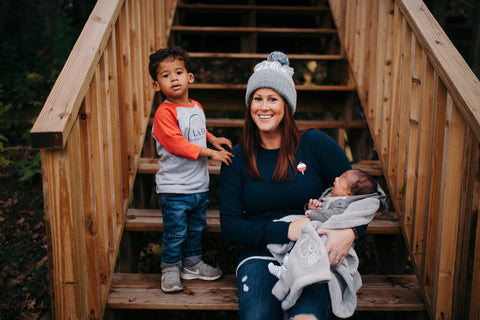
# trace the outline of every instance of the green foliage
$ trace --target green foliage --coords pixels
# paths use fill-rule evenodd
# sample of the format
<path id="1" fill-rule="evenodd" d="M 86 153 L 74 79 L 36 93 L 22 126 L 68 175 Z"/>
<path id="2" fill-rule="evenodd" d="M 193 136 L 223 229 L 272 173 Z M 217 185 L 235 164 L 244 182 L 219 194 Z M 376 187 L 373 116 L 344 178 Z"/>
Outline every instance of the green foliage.
<path id="1" fill-rule="evenodd" d="M 40 153 L 38 152 L 33 160 L 27 159 L 22 159 L 14 163 L 17 168 L 19 177 L 19 182 L 26 184 L 32 184 L 33 180 L 36 175 L 41 175 L 41 170 Z"/>
<path id="2" fill-rule="evenodd" d="M 0 72 L 0 135 L 7 140 L 2 140 L 3 148 L 9 144 L 17 145 L 29 145 L 29 132 L 50 90 L 79 34 L 84 23 L 96 1 L 68 0 L 53 1 L 45 0 L 7 0 L 2 2 L 2 10 L 0 10 Z"/>

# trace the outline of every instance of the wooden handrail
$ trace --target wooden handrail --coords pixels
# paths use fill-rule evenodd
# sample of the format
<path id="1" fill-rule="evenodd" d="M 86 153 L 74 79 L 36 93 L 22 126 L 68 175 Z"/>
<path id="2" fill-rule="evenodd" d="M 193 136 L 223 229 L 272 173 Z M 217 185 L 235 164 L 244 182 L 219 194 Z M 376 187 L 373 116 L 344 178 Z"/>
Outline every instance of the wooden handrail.
<path id="1" fill-rule="evenodd" d="M 166 46 L 176 4 L 176 0 L 98 0 L 92 12 L 31 131 L 32 146 L 40 149 L 44 192 L 45 216 L 48 241 L 54 315 L 55 319 L 101 319 L 104 312 L 127 212 L 130 197 L 148 123 L 154 94 L 148 72 L 148 55 L 158 48 Z"/>
<path id="2" fill-rule="evenodd" d="M 477 178 L 479 173 L 480 105 L 480 83 L 421 0 L 369 1 L 329 0 L 341 42 L 356 82 L 358 92 L 397 214 L 425 299 L 431 317 L 437 319 L 480 319 L 480 309 L 476 306 L 480 296 L 480 223 L 478 218 L 480 184 Z"/>

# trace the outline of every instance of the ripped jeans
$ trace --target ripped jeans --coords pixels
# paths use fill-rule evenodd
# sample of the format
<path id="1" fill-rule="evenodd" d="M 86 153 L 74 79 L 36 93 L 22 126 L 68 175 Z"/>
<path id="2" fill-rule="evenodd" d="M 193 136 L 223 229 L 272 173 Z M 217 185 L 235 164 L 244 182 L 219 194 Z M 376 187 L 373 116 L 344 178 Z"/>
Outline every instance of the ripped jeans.
<path id="1" fill-rule="evenodd" d="M 261 257 L 257 259 L 244 260 L 237 270 L 237 282 L 239 302 L 239 315 L 241 320 L 283 320 L 285 315 L 289 320 L 297 315 L 308 314 L 315 316 L 319 320 L 326 320 L 331 318 L 331 301 L 327 285 L 326 283 L 316 284 L 306 287 L 297 301 L 295 305 L 284 313 L 281 308 L 281 304 L 271 292 L 272 289 L 278 279 L 270 273 L 267 266 L 273 260 L 266 260 Z"/>

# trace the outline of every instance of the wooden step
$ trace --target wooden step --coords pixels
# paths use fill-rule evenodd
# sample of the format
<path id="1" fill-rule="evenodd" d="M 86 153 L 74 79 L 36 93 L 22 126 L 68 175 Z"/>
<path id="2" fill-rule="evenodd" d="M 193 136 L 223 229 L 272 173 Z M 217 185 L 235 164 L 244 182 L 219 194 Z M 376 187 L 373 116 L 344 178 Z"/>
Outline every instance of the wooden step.
<path id="1" fill-rule="evenodd" d="M 125 231 L 140 232 L 163 231 L 163 220 L 161 211 L 157 209 L 128 209 L 127 218 L 125 224 Z M 379 212 L 368 226 L 367 233 L 372 234 L 400 234 L 400 224 L 394 212 Z M 207 210 L 207 225 L 205 231 L 212 232 L 221 232 L 219 210 Z"/>
<path id="2" fill-rule="evenodd" d="M 261 61 L 266 59 L 270 53 L 228 53 L 194 52 L 188 52 L 190 58 L 200 59 L 204 58 L 213 59 L 253 59 Z M 284 53 L 288 56 L 289 60 L 344 60 L 345 58 L 342 54 L 296 54 Z"/>
<path id="3" fill-rule="evenodd" d="M 253 33 L 260 34 L 268 34 L 280 36 L 293 35 L 297 36 L 322 35 L 336 35 L 337 33 L 336 29 L 324 28 L 272 28 L 250 27 L 234 27 L 212 26 L 172 26 L 172 32 L 181 32 L 184 34 L 203 34 L 201 35 L 210 34 L 221 34 L 236 35 Z"/>
<path id="4" fill-rule="evenodd" d="M 329 8 L 325 6 L 277 6 L 247 5 L 227 5 L 205 4 L 183 4 L 181 3 L 177 5 L 177 9 L 182 11 L 203 12 L 211 13 L 215 12 L 219 12 L 239 13 L 255 11 L 256 12 L 274 13 L 291 14 L 311 14 L 315 15 L 321 12 L 329 12 Z"/>
<path id="5" fill-rule="evenodd" d="M 355 87 L 352 85 L 295 85 L 296 91 L 325 91 L 329 92 L 334 91 L 345 91 L 350 92 L 355 90 Z M 201 83 L 194 84 L 196 83 L 189 85 L 189 89 L 196 90 L 194 89 L 207 90 L 216 90 L 220 89 L 227 90 L 242 90 L 242 91 L 246 90 L 247 86 L 246 84 L 229 84 Z"/>
<path id="6" fill-rule="evenodd" d="M 160 289 L 161 274 L 134 274 L 116 273 L 113 277 L 106 308 L 115 309 L 159 309 L 182 310 L 238 310 L 238 300 L 235 275 L 225 275 L 217 281 L 205 281 L 197 280 L 183 281 L 184 288 L 183 292 L 166 294 Z M 395 275 L 391 276 L 366 275 L 362 277 L 363 284 L 357 295 L 357 311 L 423 311 L 425 308 L 415 276 L 411 275 Z"/>
<path id="7" fill-rule="evenodd" d="M 360 169 L 365 171 L 371 175 L 376 176 L 381 176 L 383 175 L 381 167 L 378 161 L 368 160 L 364 160 L 352 164 L 352 167 L 356 169 Z M 139 165 L 137 173 L 142 174 L 154 174 L 160 169 L 160 165 L 157 158 L 140 158 Z M 221 162 L 213 160 L 208 160 L 207 166 L 210 174 L 220 174 Z"/>
<path id="8" fill-rule="evenodd" d="M 368 128 L 367 122 L 362 120 L 343 121 L 339 120 L 337 121 L 335 120 L 331 121 L 325 120 L 296 120 L 297 127 L 300 129 L 306 129 L 310 128 L 317 129 L 337 129 L 341 128 L 350 129 L 363 129 Z M 219 118 L 206 118 L 206 127 L 244 127 L 245 119 Z"/>
<path id="9" fill-rule="evenodd" d="M 310 129 L 308 128 L 317 129 L 363 129 L 368 128 L 367 122 L 363 120 L 352 120 L 348 121 L 336 120 L 296 120 L 297 127 L 300 129 Z M 243 127 L 245 121 L 244 119 L 220 118 L 206 118 L 206 127 Z M 153 122 L 153 118 L 150 118 L 149 125 L 152 126 Z"/>

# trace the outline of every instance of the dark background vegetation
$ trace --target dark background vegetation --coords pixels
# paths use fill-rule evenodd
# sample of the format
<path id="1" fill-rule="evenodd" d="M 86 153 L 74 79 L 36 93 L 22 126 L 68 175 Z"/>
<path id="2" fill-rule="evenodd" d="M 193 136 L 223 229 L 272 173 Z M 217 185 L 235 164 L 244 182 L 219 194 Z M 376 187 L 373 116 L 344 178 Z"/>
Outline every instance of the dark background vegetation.
<path id="1" fill-rule="evenodd" d="M 30 149 L 29 132 L 52 86 L 96 1 L 90 0 L 1 0 L 0 5 L 0 319 L 50 319 L 51 310 L 48 280 L 48 262 L 46 244 L 45 226 L 43 216 L 43 203 L 40 160 L 38 151 Z"/>
<path id="2" fill-rule="evenodd" d="M 30 149 L 29 132 L 58 74 L 96 1 L 92 0 L 0 0 L 0 319 L 50 319 L 50 296 L 48 284 L 48 264 L 45 227 L 43 216 L 43 204 L 40 159 L 38 151 Z M 478 5 L 472 10 L 465 9 L 464 3 L 477 3 L 474 1 L 426 1 L 469 64 L 478 71 L 478 35 L 478 22 L 471 17 L 478 17 Z M 155 253 L 159 249 L 152 243 L 143 256 L 141 269 L 155 272 Z M 220 263 L 228 263 L 220 257 Z M 208 318 L 209 314 L 204 312 L 204 317 Z"/>

